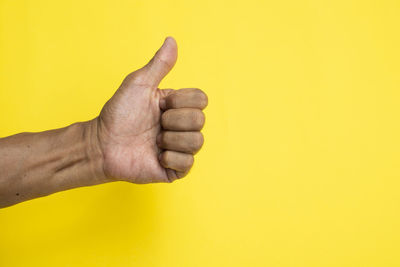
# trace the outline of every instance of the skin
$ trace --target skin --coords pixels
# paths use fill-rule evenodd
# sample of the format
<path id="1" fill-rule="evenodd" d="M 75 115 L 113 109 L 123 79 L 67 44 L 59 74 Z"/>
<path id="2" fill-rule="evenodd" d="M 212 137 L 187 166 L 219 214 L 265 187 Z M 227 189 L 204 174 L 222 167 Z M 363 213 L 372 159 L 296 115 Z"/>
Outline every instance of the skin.
<path id="1" fill-rule="evenodd" d="M 162 46 L 146 66 L 128 75 L 111 99 L 105 104 L 98 117 L 86 122 L 78 122 L 64 128 L 37 133 L 23 133 L 0 139 L 0 207 L 7 207 L 23 201 L 44 196 L 67 189 L 116 181 L 125 181 L 139 184 L 165 182 L 170 183 L 187 175 L 194 162 L 194 154 L 200 150 L 204 139 L 200 131 L 204 125 L 205 117 L 202 111 L 207 105 L 208 101 L 205 93 L 199 89 L 189 88 L 176 90 L 170 89 L 159 89 L 158 85 L 174 66 L 177 58 L 177 46 L 174 38 L 168 37 Z"/>

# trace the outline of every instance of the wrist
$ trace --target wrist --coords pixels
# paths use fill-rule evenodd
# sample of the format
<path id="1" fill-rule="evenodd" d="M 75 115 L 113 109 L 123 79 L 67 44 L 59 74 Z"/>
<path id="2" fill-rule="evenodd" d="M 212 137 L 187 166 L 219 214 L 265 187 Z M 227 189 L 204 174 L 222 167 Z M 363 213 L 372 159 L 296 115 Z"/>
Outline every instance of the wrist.
<path id="1" fill-rule="evenodd" d="M 98 133 L 98 116 L 95 119 L 82 123 L 82 135 L 84 139 L 88 160 L 92 173 L 93 178 L 100 183 L 110 182 L 110 179 L 106 175 L 104 171 L 104 155 L 100 143 Z"/>

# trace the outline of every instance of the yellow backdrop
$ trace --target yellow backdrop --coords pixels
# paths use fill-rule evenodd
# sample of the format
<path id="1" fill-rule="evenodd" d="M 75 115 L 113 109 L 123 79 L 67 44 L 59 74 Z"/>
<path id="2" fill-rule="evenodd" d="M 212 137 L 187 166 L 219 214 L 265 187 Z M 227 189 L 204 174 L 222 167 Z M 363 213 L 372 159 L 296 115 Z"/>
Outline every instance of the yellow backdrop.
<path id="1" fill-rule="evenodd" d="M 209 94 L 209 106 L 206 110 L 207 122 L 204 131 L 206 142 L 189 177 L 173 184 L 135 185 L 121 182 L 68 191 L 0 210 L 0 267 L 95 266 L 202 266 L 400 266 L 400 51 L 400 1 L 319 1 L 294 1 L 138 0 L 88 1 L 0 0 L 0 135 L 5 136 L 24 131 L 42 131 L 93 118 L 116 89 L 126 74 L 146 63 L 168 34 L 174 36 L 179 44 L 179 58 L 176 66 L 161 87 L 200 87 Z"/>

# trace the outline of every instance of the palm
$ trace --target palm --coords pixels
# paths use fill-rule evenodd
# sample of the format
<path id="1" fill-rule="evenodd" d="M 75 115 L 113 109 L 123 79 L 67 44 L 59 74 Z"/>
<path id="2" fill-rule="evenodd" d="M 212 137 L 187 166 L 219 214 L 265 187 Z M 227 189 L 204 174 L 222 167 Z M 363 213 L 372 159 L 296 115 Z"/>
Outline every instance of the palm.
<path id="1" fill-rule="evenodd" d="M 99 135 L 105 158 L 105 171 L 107 176 L 119 179 L 127 179 L 132 182 L 138 183 L 159 182 L 164 182 L 168 181 L 166 170 L 160 165 L 158 158 L 160 151 L 156 143 L 156 138 L 160 131 L 160 119 L 161 111 L 159 107 L 159 100 L 162 96 L 163 92 L 149 85 L 137 85 L 133 77 L 128 76 L 111 100 L 105 105 L 99 117 Z"/>

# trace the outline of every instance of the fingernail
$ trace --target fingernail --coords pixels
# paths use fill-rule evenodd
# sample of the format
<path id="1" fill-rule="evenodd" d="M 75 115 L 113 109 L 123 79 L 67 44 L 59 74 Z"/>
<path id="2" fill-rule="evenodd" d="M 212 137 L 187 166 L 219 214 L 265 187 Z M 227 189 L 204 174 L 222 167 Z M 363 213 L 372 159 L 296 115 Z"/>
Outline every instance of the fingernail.
<path id="1" fill-rule="evenodd" d="M 166 101 L 164 98 L 160 99 L 159 104 L 159 105 L 162 110 L 166 109 Z"/>
<path id="2" fill-rule="evenodd" d="M 156 138 L 156 144 L 159 145 L 161 144 L 161 134 L 158 134 Z"/>
<path id="3" fill-rule="evenodd" d="M 158 156 L 159 161 L 161 162 L 162 158 L 162 150 Z"/>

